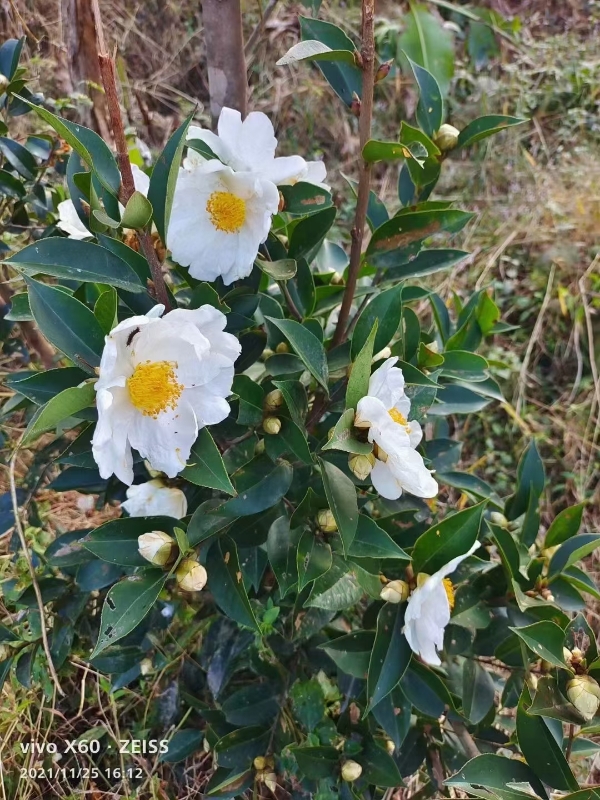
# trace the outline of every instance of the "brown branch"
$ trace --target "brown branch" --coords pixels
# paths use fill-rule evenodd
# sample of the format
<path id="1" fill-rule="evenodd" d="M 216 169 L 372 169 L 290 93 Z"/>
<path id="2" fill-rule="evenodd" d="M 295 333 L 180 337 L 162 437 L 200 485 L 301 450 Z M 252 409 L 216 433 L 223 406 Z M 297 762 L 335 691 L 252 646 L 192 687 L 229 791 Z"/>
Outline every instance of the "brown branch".
<path id="1" fill-rule="evenodd" d="M 214 124 L 218 118 L 222 108 L 227 107 L 238 110 L 244 118 L 247 112 L 247 79 L 242 26 L 242 18 L 240 0 L 202 0 L 202 17 L 204 26 L 211 115 Z"/>
<path id="2" fill-rule="evenodd" d="M 332 341 L 332 348 L 345 340 L 348 320 L 355 293 L 360 266 L 363 238 L 369 198 L 371 174 L 371 165 L 361 159 L 357 200 L 354 222 L 351 234 L 352 239 L 348 277 L 337 325 Z M 362 0 L 362 46 L 361 53 L 363 76 L 359 123 L 359 137 L 361 154 L 364 147 L 371 135 L 371 124 L 372 120 L 375 68 L 374 25 L 374 10 L 375 0 Z"/>
<path id="3" fill-rule="evenodd" d="M 481 754 L 472 736 L 463 723 L 459 720 L 449 720 L 450 724 L 454 731 L 469 759 L 476 757 Z"/>
<path id="4" fill-rule="evenodd" d="M 125 132 L 121 112 L 117 89 L 115 64 L 114 57 L 110 56 L 107 51 L 98 0 L 92 0 L 92 4 L 98 47 L 98 59 L 102 81 L 106 96 L 109 112 L 110 121 L 116 149 L 116 156 L 122 178 L 122 182 L 119 194 L 119 198 L 124 206 L 135 191 L 135 187 Z M 154 249 L 151 237 L 147 230 L 135 232 L 141 248 L 148 262 L 156 295 L 158 302 L 164 305 L 167 312 L 171 307 L 160 262 Z"/>

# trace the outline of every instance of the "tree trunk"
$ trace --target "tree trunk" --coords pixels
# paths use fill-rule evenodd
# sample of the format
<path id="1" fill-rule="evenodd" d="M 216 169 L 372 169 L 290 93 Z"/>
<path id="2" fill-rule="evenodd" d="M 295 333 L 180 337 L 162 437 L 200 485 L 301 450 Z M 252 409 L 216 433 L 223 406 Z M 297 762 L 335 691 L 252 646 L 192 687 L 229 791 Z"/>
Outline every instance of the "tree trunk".
<path id="1" fill-rule="evenodd" d="M 207 65 L 211 114 L 214 124 L 224 106 L 236 109 L 245 117 L 247 110 L 247 83 L 240 0 L 203 0 L 202 9 L 207 59 Z"/>
<path id="2" fill-rule="evenodd" d="M 92 103 L 92 107 L 82 109 L 78 114 L 80 122 L 96 131 L 106 141 L 111 141 L 107 104 L 103 91 L 99 88 L 102 84 L 98 61 L 94 21 L 89 0 L 61 0 L 62 25 L 69 73 L 74 91 L 88 95 Z"/>

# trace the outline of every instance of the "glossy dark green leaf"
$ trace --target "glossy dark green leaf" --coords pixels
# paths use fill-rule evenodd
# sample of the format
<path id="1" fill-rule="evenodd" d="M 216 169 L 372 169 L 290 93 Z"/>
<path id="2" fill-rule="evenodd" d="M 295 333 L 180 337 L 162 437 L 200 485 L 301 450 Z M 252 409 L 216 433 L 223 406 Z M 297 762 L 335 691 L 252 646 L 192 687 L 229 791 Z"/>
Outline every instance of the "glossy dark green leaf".
<path id="1" fill-rule="evenodd" d="M 25 147 L 14 140 L 0 136 L 0 151 L 8 163 L 24 178 L 28 180 L 34 180 L 37 170 L 37 165 L 33 156 Z"/>
<path id="2" fill-rule="evenodd" d="M 557 624 L 549 620 L 543 620 L 524 627 L 514 627 L 510 628 L 535 654 L 538 658 L 543 659 L 558 667 L 566 667 L 563 652 L 565 640 L 565 633 Z"/>
<path id="3" fill-rule="evenodd" d="M 295 424 L 301 428 L 305 427 L 305 421 L 308 410 L 308 401 L 305 388 L 300 381 L 273 381 L 274 386 L 281 390 L 289 413 Z"/>
<path id="4" fill-rule="evenodd" d="M 333 612 L 349 608 L 355 604 L 362 596 L 364 591 L 357 578 L 357 567 L 351 568 L 352 565 L 348 564 L 338 556 L 334 556 L 331 568 L 313 583 L 311 592 L 304 606 L 317 608 Z"/>
<path id="5" fill-rule="evenodd" d="M 371 631 L 356 631 L 322 644 L 318 646 L 325 651 L 341 671 L 358 679 L 366 679 L 375 638 L 375 633 Z"/>
<path id="6" fill-rule="evenodd" d="M 285 336 L 306 367 L 327 392 L 328 388 L 328 369 L 325 351 L 321 342 L 307 327 L 293 320 L 276 319 L 268 316 L 268 321 L 277 327 Z"/>
<path id="7" fill-rule="evenodd" d="M 214 748 L 220 766 L 237 771 L 250 766 L 254 758 L 265 753 L 269 738 L 269 729 L 257 726 L 252 726 L 239 729 L 225 735 L 217 742 Z"/>
<path id="8" fill-rule="evenodd" d="M 285 281 L 289 280 L 295 276 L 297 271 L 297 262 L 292 259 L 284 259 L 273 261 L 269 261 L 257 258 L 255 262 L 262 271 L 276 281 Z"/>
<path id="9" fill-rule="evenodd" d="M 103 292 L 94 305 L 94 315 L 103 331 L 107 336 L 118 321 L 117 317 L 118 299 L 117 292 L 112 288 Z"/>
<path id="10" fill-rule="evenodd" d="M 176 731 L 169 741 L 168 746 L 168 751 L 159 755 L 158 763 L 176 763 L 182 761 L 188 757 L 201 749 L 204 736 L 203 732 L 199 730 L 191 728 L 184 728 Z"/>
<path id="11" fill-rule="evenodd" d="M 327 233 L 333 224 L 337 213 L 335 207 L 329 207 L 302 219 L 295 224 L 289 242 L 288 257 L 297 261 L 304 258 L 309 264 L 317 253 Z"/>
<path id="12" fill-rule="evenodd" d="M 462 695 L 464 716 L 473 724 L 477 724 L 485 718 L 494 703 L 495 687 L 489 672 L 475 660 L 466 658 L 463 669 L 463 691 Z"/>
<path id="13" fill-rule="evenodd" d="M 397 788 L 404 785 L 396 762 L 392 756 L 377 743 L 373 740 L 369 740 L 362 753 L 357 757 L 358 761 L 363 767 L 363 774 L 364 780 L 379 787 Z"/>
<path id="14" fill-rule="evenodd" d="M 348 551 L 355 537 L 358 524 L 358 507 L 356 489 L 353 482 L 335 465 L 319 458 L 324 489 L 331 510 L 334 516 L 343 544 L 345 552 Z"/>
<path id="15" fill-rule="evenodd" d="M 284 204 L 283 211 L 293 215 L 305 215 L 314 213 L 321 210 L 332 206 L 332 198 L 330 192 L 317 185 L 300 181 L 292 186 L 281 186 L 280 191 L 284 199 Z"/>
<path id="16" fill-rule="evenodd" d="M 381 141 L 370 139 L 365 145 L 362 151 L 362 157 L 368 163 L 374 163 L 380 161 L 386 161 L 403 160 L 412 156 L 409 150 L 400 142 Z"/>
<path id="17" fill-rule="evenodd" d="M 39 116 L 53 128 L 81 157 L 97 176 L 102 186 L 115 196 L 118 194 L 121 182 L 121 176 L 114 157 L 109 147 L 97 133 L 81 125 L 54 115 L 42 106 L 25 101 L 32 109 Z"/>
<path id="18" fill-rule="evenodd" d="M 54 397 L 44 405 L 30 422 L 22 439 L 22 445 L 27 446 L 37 439 L 42 433 L 53 430 L 62 422 L 70 417 L 76 416 L 81 411 L 94 404 L 95 400 L 94 383 L 86 383 L 79 387 L 67 388 Z"/>
<path id="19" fill-rule="evenodd" d="M 547 722 L 543 717 L 530 714 L 528 710 L 531 703 L 528 690 L 525 686 L 521 696 L 517 712 L 516 728 L 520 748 L 529 766 L 544 783 L 552 788 L 564 791 L 576 791 L 579 786 L 562 751 L 562 747 L 556 740 Z"/>
<path id="20" fill-rule="evenodd" d="M 545 675 L 538 678 L 534 699 L 528 710 L 529 714 L 560 720 L 562 722 L 580 725 L 586 724 L 584 718 L 578 713 L 573 705 L 562 695 L 555 676 Z"/>
<path id="21" fill-rule="evenodd" d="M 424 249 L 405 263 L 386 269 L 384 276 L 384 282 L 388 280 L 401 280 L 428 275 L 450 268 L 464 260 L 470 253 L 456 249 Z"/>
<path id="22" fill-rule="evenodd" d="M 296 556 L 297 564 L 298 586 L 299 591 L 328 571 L 332 564 L 332 553 L 330 545 L 316 536 L 312 530 L 308 529 L 302 534 L 299 542 Z"/>
<path id="23" fill-rule="evenodd" d="M 228 501 L 221 507 L 220 512 L 224 515 L 235 517 L 247 516 L 262 512 L 278 503 L 290 488 L 293 476 L 293 468 L 286 462 L 280 462 L 273 471 L 255 484 L 246 489 L 239 491 L 238 496 Z"/>
<path id="24" fill-rule="evenodd" d="M 469 388 L 458 385 L 448 384 L 440 387 L 437 391 L 437 402 L 430 409 L 428 413 L 433 416 L 448 416 L 452 414 L 470 414 L 480 411 L 491 403 L 490 399 Z M 475 388 L 481 384 L 470 384 Z"/>
<path id="25" fill-rule="evenodd" d="M 396 750 L 400 749 L 410 729 L 411 713 L 412 707 L 398 686 L 387 695 L 383 700 L 372 709 L 372 713 L 377 722 L 383 729 L 387 735 L 394 743 Z"/>
<path id="26" fill-rule="evenodd" d="M 486 753 L 475 757 L 462 766 L 456 774 L 444 781 L 446 786 L 451 786 L 471 792 L 472 787 L 481 787 L 487 789 L 503 790 L 512 784 L 529 784 L 531 788 L 538 796 L 547 800 L 548 796 L 539 777 L 526 764 L 519 760 L 489 753 Z M 531 793 L 519 792 L 517 796 L 531 797 Z M 488 794 L 481 795 L 477 792 L 477 796 L 488 797 Z"/>
<path id="27" fill-rule="evenodd" d="M 113 586 L 106 598 L 103 606 L 98 640 L 90 658 L 94 658 L 107 647 L 125 636 L 137 627 L 150 610 L 156 601 L 163 587 L 168 574 L 159 569 L 152 569 L 144 572 L 125 578 Z"/>
<path id="28" fill-rule="evenodd" d="M 23 46 L 26 40 L 25 35 L 18 39 L 12 38 L 5 40 L 0 48 L 0 73 L 10 80 L 12 80 L 18 67 L 19 61 Z"/>
<path id="29" fill-rule="evenodd" d="M 317 66 L 338 96 L 347 106 L 351 105 L 354 93 L 360 96 L 362 89 L 362 74 L 360 69 L 352 64 L 340 62 L 316 61 Z M 351 51 L 356 49 L 354 44 L 341 29 L 334 24 L 313 18 L 299 16 L 302 40 L 317 40 L 334 50 Z"/>
<path id="30" fill-rule="evenodd" d="M 359 454 L 366 454 L 371 453 L 373 446 L 367 442 L 362 442 L 357 439 L 355 435 L 354 422 L 355 413 L 353 408 L 348 408 L 341 416 L 334 427 L 333 432 L 327 442 L 323 446 L 322 450 L 339 450 L 350 453 Z"/>
<path id="31" fill-rule="evenodd" d="M 144 194 L 136 190 L 129 199 L 122 216 L 121 223 L 123 227 L 134 229 L 142 229 L 148 224 L 152 217 L 152 206 Z"/>
<path id="32" fill-rule="evenodd" d="M 480 503 L 472 507 L 452 515 L 431 527 L 418 538 L 412 551 L 413 567 L 415 574 L 422 572 L 429 574 L 433 574 L 454 558 L 467 552 L 476 540 L 480 526 L 485 503 Z"/>
<path id="33" fill-rule="evenodd" d="M 517 470 L 517 490 L 506 502 L 505 512 L 508 519 L 513 520 L 522 515 L 527 509 L 531 492 L 538 498 L 543 491 L 545 480 L 544 466 L 539 453 L 535 440 L 532 440 L 521 456 Z"/>
<path id="34" fill-rule="evenodd" d="M 232 390 L 239 397 L 238 424 L 254 426 L 260 425 L 263 415 L 264 391 L 261 386 L 246 375 L 235 375 Z"/>
<path id="35" fill-rule="evenodd" d="M 450 82 L 454 72 L 454 46 L 452 33 L 443 26 L 440 18 L 430 13 L 425 5 L 411 4 L 410 11 L 404 18 L 405 26 L 403 33 L 397 40 L 398 52 L 397 60 L 401 62 L 403 56 L 407 56 L 434 76 L 444 96 L 448 93 Z"/>
<path id="36" fill-rule="evenodd" d="M 38 405 L 43 405 L 64 390 L 78 385 L 89 378 L 88 374 L 79 368 L 73 367 L 30 373 L 14 373 L 6 377 L 5 382 L 7 386 L 23 395 Z"/>
<path id="37" fill-rule="evenodd" d="M 26 191 L 25 187 L 19 178 L 6 170 L 0 170 L 0 195 L 14 199 L 19 200 L 25 197 Z"/>
<path id="38" fill-rule="evenodd" d="M 436 79 L 428 70 L 416 63 L 406 56 L 419 88 L 419 100 L 416 112 L 416 117 L 419 125 L 430 138 L 437 132 L 443 121 L 444 115 L 443 100 L 441 90 Z"/>
<path id="39" fill-rule="evenodd" d="M 206 567 L 208 575 L 208 589 L 213 595 L 217 603 L 228 617 L 241 625 L 259 633 L 260 629 L 249 601 L 242 577 L 236 545 L 229 537 L 223 537 L 211 546 L 208 554 Z"/>
<path id="40" fill-rule="evenodd" d="M 543 547 L 548 548 L 561 544 L 577 534 L 581 525 L 583 511 L 585 507 L 585 502 L 562 510 L 553 520 L 546 534 Z"/>
<path id="41" fill-rule="evenodd" d="M 372 359 L 374 352 L 374 348 L 378 325 L 378 320 L 375 320 L 371 330 L 353 362 L 351 367 L 346 394 L 346 409 L 356 409 L 359 400 L 367 394 L 370 380 Z"/>
<path id="42" fill-rule="evenodd" d="M 305 746 L 301 747 L 295 747 L 290 750 L 296 759 L 299 768 L 302 774 L 307 778 L 313 780 L 331 778 L 335 775 L 339 761 L 339 755 L 336 749 L 330 746 Z"/>
<path id="43" fill-rule="evenodd" d="M 152 206 L 154 223 L 163 242 L 166 243 L 166 239 L 176 182 L 180 167 L 183 150 L 186 142 L 187 130 L 195 112 L 194 110 L 171 136 L 155 164 L 151 175 L 148 193 L 148 199 Z"/>
<path id="44" fill-rule="evenodd" d="M 174 528 L 183 524 L 181 522 L 165 516 L 148 516 L 146 517 L 125 517 L 107 522 L 87 534 L 81 541 L 82 545 L 90 552 L 102 560 L 112 563 L 127 566 L 148 566 L 148 562 L 138 553 L 138 537 L 145 533 L 158 530 L 165 532 L 174 537 Z"/>
<path id="45" fill-rule="evenodd" d="M 565 541 L 553 555 L 548 570 L 549 576 L 554 576 L 561 573 L 600 547 L 600 537 L 598 534 L 588 533 L 586 534 L 578 534 Z"/>
<path id="46" fill-rule="evenodd" d="M 104 345 L 104 334 L 92 312 L 78 300 L 54 287 L 27 278 L 31 308 L 35 321 L 46 338 L 73 361 L 76 365 L 95 375 L 94 368 L 100 365 L 100 358 Z"/>
<path id="47" fill-rule="evenodd" d="M 317 679 L 312 677 L 312 679 L 295 683 L 291 688 L 290 695 L 294 717 L 310 732 L 317 726 L 322 719 L 325 713 L 325 705 L 323 691 Z"/>
<path id="48" fill-rule="evenodd" d="M 447 708 L 454 709 L 453 699 L 445 683 L 436 672 L 429 667 L 413 658 L 401 681 L 401 689 L 414 706 L 422 713 L 433 718 L 438 718 Z"/>
<path id="49" fill-rule="evenodd" d="M 367 713 L 380 703 L 399 683 L 408 667 L 411 657 L 411 650 L 402 631 L 404 624 L 405 604 L 396 604 L 386 603 L 379 612 L 377 620 L 377 631 L 369 665 L 367 681 L 367 694 L 368 702 Z"/>
<path id="50" fill-rule="evenodd" d="M 377 327 L 373 347 L 375 354 L 388 345 L 399 327 L 401 315 L 401 286 L 395 286 L 376 295 L 363 310 L 356 324 L 352 337 L 352 345 L 351 350 L 352 356 L 355 360 L 365 345 L 377 321 Z"/>
<path id="51" fill-rule="evenodd" d="M 268 683 L 246 685 L 231 695 L 222 703 L 221 708 L 228 722 L 233 725 L 260 725 L 271 722 L 275 719 L 279 709 L 279 702 L 273 686 Z"/>
<path id="52" fill-rule="evenodd" d="M 349 555 L 356 558 L 378 558 L 410 560 L 408 554 L 370 517 L 360 513 L 355 537 L 349 549 Z"/>
<path id="53" fill-rule="evenodd" d="M 300 535 L 300 529 L 291 530 L 288 517 L 280 516 L 270 525 L 267 541 L 267 551 L 270 564 L 277 580 L 282 598 L 295 585 L 298 579 L 296 549 Z"/>
<path id="54" fill-rule="evenodd" d="M 236 493 L 225 468 L 222 457 L 208 429 L 203 427 L 199 432 L 191 451 L 190 458 L 187 465 L 181 474 L 182 477 L 194 484 L 218 490 L 234 496 Z"/>
<path id="55" fill-rule="evenodd" d="M 526 119 L 502 115 L 490 115 L 477 118 L 469 123 L 466 127 L 461 130 L 458 139 L 457 147 L 467 147 L 500 131 L 512 126 L 522 124 L 527 121 Z"/>

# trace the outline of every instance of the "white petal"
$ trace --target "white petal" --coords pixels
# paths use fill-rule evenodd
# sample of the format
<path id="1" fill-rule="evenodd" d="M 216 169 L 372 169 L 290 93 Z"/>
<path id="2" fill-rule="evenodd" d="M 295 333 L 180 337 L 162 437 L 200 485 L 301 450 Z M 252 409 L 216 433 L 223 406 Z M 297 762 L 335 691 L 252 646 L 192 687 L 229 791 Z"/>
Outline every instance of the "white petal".
<path id="1" fill-rule="evenodd" d="M 238 164 L 235 169 L 249 169 L 256 172 L 260 172 L 264 166 L 270 164 L 274 159 L 277 146 L 277 139 L 275 138 L 273 126 L 267 115 L 261 112 L 252 112 L 245 118 L 238 136 L 236 149 L 232 148 Z"/>
<path id="2" fill-rule="evenodd" d="M 230 153 L 225 141 L 211 131 L 197 126 L 190 126 L 187 135 L 187 140 L 192 140 L 197 139 L 202 141 L 207 145 L 217 158 L 222 160 L 225 164 L 229 162 Z M 189 148 L 187 155 L 188 158 L 196 160 L 200 163 L 206 160 L 201 154 Z"/>
<path id="3" fill-rule="evenodd" d="M 404 447 L 399 451 L 397 450 L 393 453 L 389 453 L 388 461 L 386 462 L 398 483 L 407 491 L 417 497 L 428 498 L 435 497 L 438 493 L 438 484 L 433 478 L 430 471 L 425 466 L 423 459 L 418 452 L 410 447 Z"/>
<path id="4" fill-rule="evenodd" d="M 404 395 L 404 387 L 405 383 L 403 374 L 401 369 L 394 367 L 398 360 L 398 357 L 391 357 L 384 362 L 371 376 L 369 383 L 369 387 L 368 394 L 376 397 L 381 400 L 384 405 L 388 410 L 396 406 L 397 401 Z"/>
<path id="5" fill-rule="evenodd" d="M 131 445 L 139 451 L 140 455 L 148 461 L 152 469 L 162 471 L 171 479 L 183 470 L 190 455 L 191 448 L 197 436 L 198 428 L 196 417 L 192 408 L 187 401 L 180 401 L 175 409 L 162 412 L 155 418 L 138 413 L 134 417 L 129 436 Z"/>
<path id="6" fill-rule="evenodd" d="M 150 179 L 148 175 L 136 165 L 132 164 L 131 166 L 132 170 L 135 188 L 135 189 L 146 197 L 148 193 L 150 183 Z"/>
<path id="7" fill-rule="evenodd" d="M 165 486 L 162 481 L 156 479 L 140 484 L 129 487 L 127 491 L 127 500 L 122 503 L 122 507 L 131 517 L 156 516 L 168 516 L 179 520 L 187 514 L 187 500 L 184 493 L 178 488 Z"/>
<path id="8" fill-rule="evenodd" d="M 58 204 L 57 209 L 59 215 L 59 219 L 57 223 L 57 227 L 64 231 L 72 238 L 80 240 L 93 236 L 81 221 L 78 215 L 72 200 L 68 199 Z"/>
<path id="9" fill-rule="evenodd" d="M 437 572 L 429 579 L 441 581 L 446 577 L 454 572 L 460 564 L 463 561 L 471 555 L 482 545 L 477 539 L 469 550 L 464 554 L 456 557 L 449 562 Z"/>
<path id="10" fill-rule="evenodd" d="M 309 162 L 306 162 L 306 171 L 300 180 L 310 183 L 323 186 L 324 188 L 328 188 L 324 183 L 327 173 L 325 165 L 322 161 L 313 161 Z"/>
<path id="11" fill-rule="evenodd" d="M 375 489 L 382 497 L 392 500 L 398 499 L 402 493 L 402 488 L 393 475 L 386 463 L 377 460 L 370 474 L 371 481 Z"/>
<path id="12" fill-rule="evenodd" d="M 275 158 L 268 166 L 264 166 L 261 170 L 261 177 L 273 182 L 275 185 L 292 185 L 299 181 L 304 180 L 303 176 L 308 172 L 306 161 L 299 155 Z"/>
<path id="13" fill-rule="evenodd" d="M 133 417 L 133 410 L 126 389 L 115 388 L 111 390 L 101 390 L 97 392 L 97 400 L 98 420 L 92 441 L 92 452 L 102 478 L 107 479 L 114 473 L 124 484 L 131 484 L 133 480 L 133 460 L 128 438 L 128 433 Z"/>

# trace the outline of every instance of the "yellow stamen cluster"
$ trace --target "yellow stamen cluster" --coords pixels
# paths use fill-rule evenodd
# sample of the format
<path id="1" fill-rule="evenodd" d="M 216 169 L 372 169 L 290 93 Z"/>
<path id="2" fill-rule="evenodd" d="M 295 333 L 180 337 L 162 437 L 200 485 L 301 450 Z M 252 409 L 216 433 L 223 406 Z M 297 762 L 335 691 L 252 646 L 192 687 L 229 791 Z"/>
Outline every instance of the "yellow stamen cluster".
<path id="1" fill-rule="evenodd" d="M 405 427 L 409 424 L 407 420 L 402 413 L 395 408 L 388 410 L 389 415 L 393 421 Z"/>
<path id="2" fill-rule="evenodd" d="M 444 588 L 447 596 L 450 609 L 451 611 L 454 607 L 455 603 L 455 593 L 454 588 L 452 582 L 449 578 L 445 578 L 443 581 Z"/>
<path id="3" fill-rule="evenodd" d="M 163 361 L 153 362 L 147 361 L 136 366 L 133 374 L 127 381 L 127 387 L 132 404 L 145 415 L 155 418 L 162 412 L 175 408 L 184 387 L 177 382 L 175 371 L 177 364 L 173 362 Z"/>
<path id="4" fill-rule="evenodd" d="M 246 216 L 246 201 L 229 192 L 217 191 L 211 194 L 206 205 L 206 209 L 210 217 L 212 223 L 216 229 L 228 233 L 234 233 L 239 231 L 245 222 Z"/>

